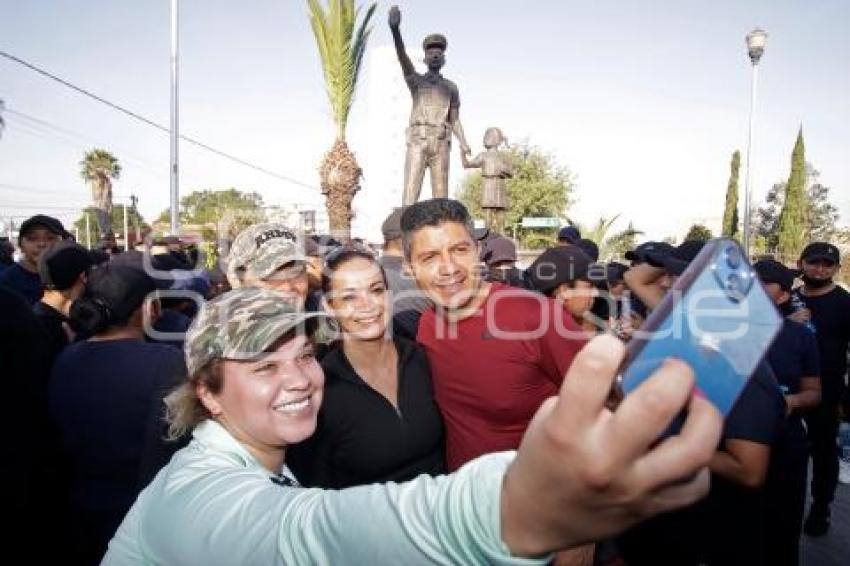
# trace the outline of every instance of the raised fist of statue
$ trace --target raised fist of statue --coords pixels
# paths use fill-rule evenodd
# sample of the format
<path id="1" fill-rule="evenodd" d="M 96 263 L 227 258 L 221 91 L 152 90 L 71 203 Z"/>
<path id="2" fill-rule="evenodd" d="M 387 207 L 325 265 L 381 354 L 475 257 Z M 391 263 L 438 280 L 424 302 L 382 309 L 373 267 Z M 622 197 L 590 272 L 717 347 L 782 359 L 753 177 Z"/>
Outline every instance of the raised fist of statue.
<path id="1" fill-rule="evenodd" d="M 400 26 L 401 18 L 401 14 L 400 10 L 397 5 L 393 5 L 389 11 L 389 26 L 392 28 L 397 28 Z"/>

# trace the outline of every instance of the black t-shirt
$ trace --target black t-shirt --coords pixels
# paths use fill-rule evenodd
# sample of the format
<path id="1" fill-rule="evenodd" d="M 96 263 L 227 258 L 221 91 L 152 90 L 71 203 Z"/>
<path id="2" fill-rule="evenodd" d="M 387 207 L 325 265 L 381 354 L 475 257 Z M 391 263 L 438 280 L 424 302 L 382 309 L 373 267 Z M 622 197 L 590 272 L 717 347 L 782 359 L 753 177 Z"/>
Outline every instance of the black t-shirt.
<path id="1" fill-rule="evenodd" d="M 118 516 L 128 510 L 138 494 L 168 460 L 180 444 L 165 441 L 164 396 L 185 380 L 186 370 L 182 352 L 170 346 L 148 343 L 138 340 L 119 340 L 78 342 L 67 347 L 57 359 L 50 378 L 49 393 L 50 412 L 59 430 L 63 449 L 73 473 L 73 499 L 76 508 L 83 512 L 110 510 Z"/>
<path id="2" fill-rule="evenodd" d="M 728 415 L 724 427 L 723 438 L 746 440 L 767 445 L 771 445 L 777 437 L 784 419 L 785 409 L 785 401 L 771 365 L 762 362 L 756 369 L 752 377 L 747 383 L 737 401 Z"/>
<path id="3" fill-rule="evenodd" d="M 832 291 L 821 296 L 810 297 L 798 292 L 799 296 L 811 312 L 819 350 L 823 400 L 825 404 L 837 402 L 844 388 L 847 371 L 847 354 L 850 341 L 850 293 L 837 285 Z"/>
<path id="4" fill-rule="evenodd" d="M 804 325 L 785 318 L 782 328 L 767 354 L 767 360 L 774 372 L 784 395 L 800 393 L 802 377 L 820 376 L 818 349 L 814 334 Z M 796 465 L 801 455 L 805 455 L 807 442 L 806 435 L 799 413 L 787 418 L 783 424 L 779 437 L 773 446 L 771 457 L 771 472 L 768 477 L 779 475 L 781 469 Z M 781 304 L 780 309 L 786 317 L 789 311 Z"/>
<path id="5" fill-rule="evenodd" d="M 812 377 L 820 375 L 820 368 L 817 342 L 814 334 L 804 325 L 785 318 L 783 325 L 767 354 L 767 359 L 784 394 L 796 394 L 800 392 L 801 377 Z"/>
<path id="6" fill-rule="evenodd" d="M 0 285 L 4 285 L 17 292 L 33 304 L 40 300 L 43 294 L 42 283 L 38 274 L 27 270 L 19 263 L 15 263 L 4 270 L 0 273 Z"/>
<path id="7" fill-rule="evenodd" d="M 361 379 L 354 370 L 340 346 L 329 352 L 322 361 L 326 379 L 323 403 L 319 416 L 317 430 L 312 438 L 287 450 L 287 464 L 303 485 L 336 489 L 378 482 L 410 480 L 421 474 L 437 475 L 445 473 L 443 429 L 442 419 L 435 401 L 427 357 L 418 344 L 397 336 L 394 341 L 399 356 L 397 398 L 398 410 L 384 397 Z"/>
<path id="8" fill-rule="evenodd" d="M 22 517 L 21 524 L 14 525 L 16 529 L 24 527 L 24 515 L 41 512 L 37 503 L 44 488 L 38 484 L 41 478 L 38 474 L 49 451 L 44 449 L 48 418 L 46 402 L 46 392 L 49 369 L 47 339 L 45 331 L 33 313 L 30 305 L 24 297 L 0 284 L 0 370 L 6 398 L 10 400 L 0 414 L 0 427 L 6 432 L 7 452 L 15 463 L 2 466 L 2 500 L 15 517 Z"/>
<path id="9" fill-rule="evenodd" d="M 761 550 L 761 492 L 731 484 L 714 475 L 712 479 L 711 491 L 705 499 L 695 505 L 651 519 L 626 533 L 621 540 L 622 551 L 629 565 L 693 565 L 705 563 L 715 565 L 738 564 L 758 564 Z M 724 440 L 739 439 L 773 446 L 779 436 L 784 418 L 785 403 L 773 373 L 767 364 L 761 363 L 748 382 L 726 420 L 723 435 Z"/>
<path id="10" fill-rule="evenodd" d="M 62 324 L 70 324 L 69 319 L 61 312 L 41 301 L 37 301 L 33 306 L 33 311 L 47 333 L 47 346 L 49 350 L 49 358 L 51 367 L 61 352 L 70 342 L 67 334 Z"/>

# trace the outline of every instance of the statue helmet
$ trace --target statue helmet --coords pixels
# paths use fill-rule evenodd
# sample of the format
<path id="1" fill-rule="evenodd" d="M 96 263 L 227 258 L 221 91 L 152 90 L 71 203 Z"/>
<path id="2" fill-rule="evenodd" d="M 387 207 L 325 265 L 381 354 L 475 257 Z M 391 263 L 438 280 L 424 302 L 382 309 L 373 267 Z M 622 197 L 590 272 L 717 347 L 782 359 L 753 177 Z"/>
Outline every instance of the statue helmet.
<path id="1" fill-rule="evenodd" d="M 445 51 L 447 47 L 447 40 L 445 36 L 436 32 L 435 34 L 430 34 L 424 38 L 422 45 L 423 45 L 423 50 L 426 50 L 430 48 L 435 47 Z"/>

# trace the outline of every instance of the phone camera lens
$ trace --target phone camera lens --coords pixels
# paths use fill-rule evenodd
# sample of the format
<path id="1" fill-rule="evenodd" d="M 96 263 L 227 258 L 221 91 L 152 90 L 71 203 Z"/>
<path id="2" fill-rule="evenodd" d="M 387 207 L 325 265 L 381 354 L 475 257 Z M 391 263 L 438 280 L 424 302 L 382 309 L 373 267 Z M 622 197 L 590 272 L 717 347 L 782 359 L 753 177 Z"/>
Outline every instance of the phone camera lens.
<path id="1" fill-rule="evenodd" d="M 741 265 L 741 255 L 737 247 L 733 246 L 729 246 L 726 251 L 726 258 L 728 266 L 733 269 L 738 269 Z"/>
<path id="2" fill-rule="evenodd" d="M 729 275 L 728 274 L 726 287 L 729 294 L 735 297 L 742 295 L 743 283 L 739 275 L 734 273 L 733 273 Z"/>

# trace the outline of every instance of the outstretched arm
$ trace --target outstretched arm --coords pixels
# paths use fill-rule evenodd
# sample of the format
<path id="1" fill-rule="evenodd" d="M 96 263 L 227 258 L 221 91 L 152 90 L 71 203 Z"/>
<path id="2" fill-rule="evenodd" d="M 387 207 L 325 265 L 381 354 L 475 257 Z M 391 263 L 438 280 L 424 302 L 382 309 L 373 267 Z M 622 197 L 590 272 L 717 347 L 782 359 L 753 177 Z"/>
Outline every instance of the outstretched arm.
<path id="1" fill-rule="evenodd" d="M 629 289 L 648 307 L 652 309 L 656 308 L 661 302 L 667 292 L 659 285 L 659 281 L 665 274 L 664 269 L 646 263 L 642 263 L 633 267 L 626 272 L 624 276 L 625 282 Z"/>
<path id="2" fill-rule="evenodd" d="M 398 6 L 391 6 L 389 13 L 389 25 L 392 33 L 398 59 L 401 65 L 405 77 L 415 73 L 415 69 L 409 57 L 406 52 L 400 30 L 401 13 Z"/>

